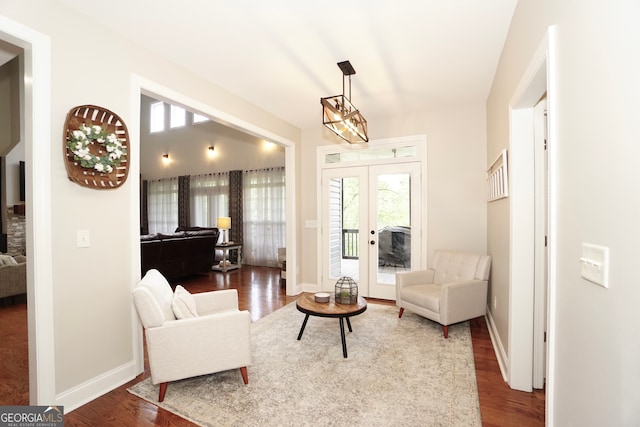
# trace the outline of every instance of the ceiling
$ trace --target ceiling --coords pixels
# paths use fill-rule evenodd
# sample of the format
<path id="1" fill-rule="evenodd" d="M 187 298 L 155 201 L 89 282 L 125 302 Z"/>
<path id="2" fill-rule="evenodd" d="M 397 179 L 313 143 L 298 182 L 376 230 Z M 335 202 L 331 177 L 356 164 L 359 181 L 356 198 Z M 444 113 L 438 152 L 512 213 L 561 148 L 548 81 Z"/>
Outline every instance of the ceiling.
<path id="1" fill-rule="evenodd" d="M 0 39 L 0 66 L 5 64 L 17 56 L 23 51 L 23 50 L 5 41 Z"/>
<path id="2" fill-rule="evenodd" d="M 351 99 L 367 119 L 373 132 L 375 118 L 438 107 L 486 101 L 517 0 L 341 0 L 306 1 L 296 0 L 135 0 L 93 1 L 88 9 L 86 0 L 58 0 L 98 21 L 147 49 L 160 54 L 298 127 L 305 128 L 317 125 L 321 119 L 320 98 L 342 93 L 342 73 L 336 63 L 348 59 L 357 72 L 352 78 Z"/>

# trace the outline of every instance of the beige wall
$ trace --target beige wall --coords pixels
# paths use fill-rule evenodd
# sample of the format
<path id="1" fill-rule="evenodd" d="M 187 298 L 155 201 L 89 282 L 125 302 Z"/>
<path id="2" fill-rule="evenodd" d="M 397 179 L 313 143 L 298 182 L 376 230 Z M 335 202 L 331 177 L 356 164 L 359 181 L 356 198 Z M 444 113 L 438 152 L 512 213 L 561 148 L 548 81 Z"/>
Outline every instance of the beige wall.
<path id="1" fill-rule="evenodd" d="M 98 191 L 78 186 L 67 179 L 61 150 L 63 127 L 67 112 L 76 105 L 91 104 L 103 106 L 115 112 L 132 128 L 132 118 L 137 116 L 133 100 L 140 95 L 132 92 L 132 73 L 260 127 L 295 142 L 300 140 L 299 130 L 235 96 L 136 46 L 67 9 L 60 2 L 40 1 L 22 2 L 0 1 L 0 8 L 5 16 L 50 37 L 51 41 L 51 139 L 35 141 L 35 151 L 42 143 L 51 146 L 50 176 L 52 239 L 53 335 L 53 347 L 45 350 L 55 353 L 55 394 L 71 396 L 77 401 L 65 401 L 70 407 L 77 403 L 86 387 L 93 394 L 92 383 L 104 389 L 119 384 L 109 384 L 103 377 L 133 363 L 132 317 L 130 291 L 136 280 L 131 275 L 140 259 L 130 231 L 137 228 L 138 216 L 130 214 L 132 203 L 137 205 L 139 160 L 135 158 L 136 148 L 131 151 L 133 164 L 126 185 L 114 190 Z M 91 247 L 77 248 L 76 231 L 80 229 L 89 230 Z M 87 67 L 88 58 L 92 55 L 102 58 L 98 66 Z M 131 135 L 131 146 L 139 144 L 138 135 Z"/>
<path id="2" fill-rule="evenodd" d="M 484 105 L 479 104 L 443 108 L 420 112 L 408 116 L 394 117 L 385 120 L 369 118 L 370 140 L 423 134 L 427 135 L 427 188 L 423 189 L 426 200 L 428 223 L 426 227 L 428 255 L 439 249 L 455 249 L 486 253 L 486 206 L 484 182 L 486 163 L 486 138 Z M 302 257 L 301 262 L 303 283 L 317 285 L 317 229 L 305 227 L 305 221 L 317 219 L 317 193 L 319 186 L 316 173 L 317 147 L 337 143 L 335 138 L 322 127 L 318 126 L 303 132 L 301 169 L 306 171 L 301 178 L 301 215 Z"/>
<path id="3" fill-rule="evenodd" d="M 19 161 L 24 159 L 24 146 L 21 142 L 20 135 L 20 63 L 19 57 L 14 58 L 0 67 L 0 156 L 6 157 L 2 180 L 4 198 L 2 206 L 12 207 L 13 205 L 21 203 L 19 199 Z"/>
<path id="4" fill-rule="evenodd" d="M 585 2 L 549 0 L 519 0 L 487 106 L 488 157 L 492 159 L 500 149 L 508 147 L 508 102 L 549 25 L 557 25 L 557 76 L 555 98 L 550 99 L 557 139 L 551 141 L 555 164 L 556 198 L 552 202 L 556 233 L 551 235 L 552 263 L 552 323 L 549 331 L 552 374 L 547 387 L 550 425 L 564 426 L 637 425 L 640 421 L 640 392 L 637 386 L 640 376 L 638 357 L 640 353 L 640 312 L 637 307 L 640 296 L 636 266 L 640 250 L 634 242 L 639 235 L 640 201 L 640 169 L 636 166 L 640 153 L 640 121 L 636 118 L 640 107 L 640 57 L 635 54 L 640 41 L 640 3 L 633 1 L 594 0 Z M 509 206 L 508 200 L 488 210 L 488 246 L 491 252 L 503 254 L 495 260 L 491 292 L 504 296 L 517 291 L 517 284 L 509 284 L 507 278 L 509 237 L 504 228 Z M 609 290 L 580 278 L 581 243 L 592 243 L 609 247 L 611 256 Z M 506 315 L 508 308 L 503 304 L 493 316 L 499 319 L 499 334 L 504 340 L 507 332 Z"/>

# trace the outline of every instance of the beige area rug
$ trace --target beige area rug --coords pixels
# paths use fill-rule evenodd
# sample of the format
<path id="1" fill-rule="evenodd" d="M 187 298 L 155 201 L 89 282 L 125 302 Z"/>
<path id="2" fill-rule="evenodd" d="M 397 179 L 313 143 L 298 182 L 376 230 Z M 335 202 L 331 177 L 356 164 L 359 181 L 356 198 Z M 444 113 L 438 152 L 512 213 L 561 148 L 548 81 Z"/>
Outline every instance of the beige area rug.
<path id="1" fill-rule="evenodd" d="M 343 358 L 338 319 L 310 317 L 300 342 L 296 339 L 304 317 L 295 307 L 294 302 L 252 324 L 253 365 L 248 368 L 249 384 L 243 385 L 239 369 L 170 383 L 163 403 L 157 403 L 158 388 L 147 379 L 130 388 L 129 392 L 196 423 L 206 426 L 480 426 L 481 422 L 471 340 L 468 323 L 450 326 L 449 339 L 443 339 L 441 326 L 407 311 L 399 320 L 397 307 L 369 304 L 365 313 L 351 318 L 353 332 L 349 333 L 345 324 L 348 358 Z"/>

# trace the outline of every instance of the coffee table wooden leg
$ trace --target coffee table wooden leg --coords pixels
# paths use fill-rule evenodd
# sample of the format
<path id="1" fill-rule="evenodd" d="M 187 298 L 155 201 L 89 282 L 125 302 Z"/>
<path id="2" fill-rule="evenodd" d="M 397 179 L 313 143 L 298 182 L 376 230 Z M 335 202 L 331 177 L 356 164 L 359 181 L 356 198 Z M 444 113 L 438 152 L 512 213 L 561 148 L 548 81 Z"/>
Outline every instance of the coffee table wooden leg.
<path id="1" fill-rule="evenodd" d="M 344 317 L 340 317 L 340 328 L 342 345 L 343 353 L 343 358 L 347 358 L 346 340 L 345 336 L 344 325 Z M 349 322 L 348 319 L 347 317 L 347 322 Z"/>
<path id="2" fill-rule="evenodd" d="M 297 340 L 301 340 L 301 338 L 303 334 L 305 328 L 308 320 L 309 318 L 309 314 L 306 314 L 298 336 L 297 339 Z"/>

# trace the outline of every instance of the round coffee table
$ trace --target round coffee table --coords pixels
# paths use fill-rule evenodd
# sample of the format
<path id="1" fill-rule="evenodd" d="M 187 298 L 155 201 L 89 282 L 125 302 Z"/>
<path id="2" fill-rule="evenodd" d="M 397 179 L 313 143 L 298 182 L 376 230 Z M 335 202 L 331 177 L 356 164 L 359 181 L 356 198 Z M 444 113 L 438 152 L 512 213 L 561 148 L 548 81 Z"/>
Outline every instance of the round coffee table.
<path id="1" fill-rule="evenodd" d="M 367 301 L 362 297 L 358 296 L 356 304 L 336 304 L 333 295 L 328 303 L 316 303 L 314 294 L 303 294 L 296 300 L 296 306 L 299 311 L 305 314 L 305 318 L 301 327 L 297 340 L 301 340 L 305 327 L 310 316 L 333 318 L 339 318 L 343 354 L 343 358 L 347 358 L 347 353 L 344 326 L 345 319 L 350 333 L 352 329 L 349 318 L 362 313 L 367 310 Z"/>

